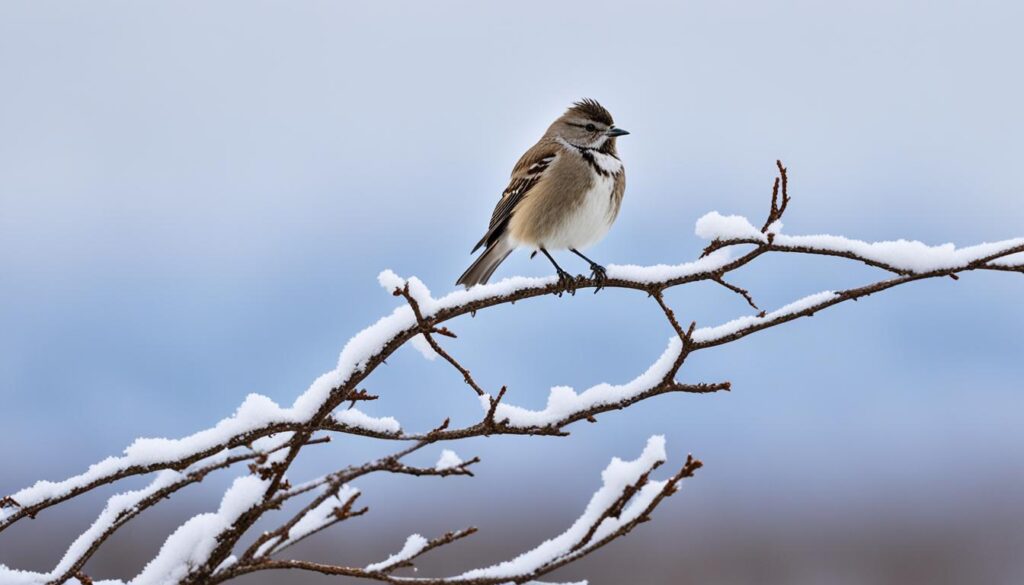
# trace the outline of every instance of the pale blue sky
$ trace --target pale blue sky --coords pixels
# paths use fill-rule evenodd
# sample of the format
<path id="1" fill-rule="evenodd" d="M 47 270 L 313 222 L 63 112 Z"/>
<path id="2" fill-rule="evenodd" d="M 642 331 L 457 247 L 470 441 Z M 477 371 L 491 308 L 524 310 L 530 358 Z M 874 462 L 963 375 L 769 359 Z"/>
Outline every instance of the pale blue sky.
<path id="1" fill-rule="evenodd" d="M 1024 127 L 1019 2 L 686 2 L 522 2 L 502 7 L 474 2 L 6 2 L 0 4 L 0 390 L 3 405 L 0 492 L 73 473 L 142 435 L 177 436 L 213 424 L 254 391 L 287 403 L 333 363 L 344 341 L 396 303 L 374 281 L 381 268 L 419 276 L 440 294 L 461 274 L 518 154 L 575 98 L 598 98 L 632 134 L 619 142 L 630 181 L 619 222 L 592 256 L 605 263 L 681 262 L 700 253 L 692 223 L 710 209 L 762 218 L 777 157 L 790 166 L 794 199 L 785 228 L 790 233 L 832 232 L 865 239 L 907 238 L 964 244 L 1024 235 Z M 695 510 L 850 510 L 874 501 L 921 506 L 940 519 L 971 481 L 998 485 L 996 506 L 1023 506 L 1022 280 L 1014 274 L 973 274 L 894 290 L 693 358 L 686 380 L 731 379 L 737 388 L 730 396 L 664 397 L 545 446 L 574 467 L 550 497 L 580 504 L 610 455 L 634 456 L 650 433 L 668 434 L 670 454 L 694 451 L 709 463 L 689 497 L 672 503 L 681 518 Z M 625 381 L 654 361 L 670 333 L 649 299 L 609 290 L 575 299 L 546 299 L 498 309 L 452 325 L 461 338 L 448 344 L 491 389 L 508 383 L 512 402 L 539 407 L 551 386 Z M 367 409 L 422 428 L 449 413 L 468 419 L 477 407 L 456 375 L 408 350 L 392 362 L 369 387 L 386 397 Z M 769 258 L 734 277 L 770 309 L 810 292 L 867 282 L 875 272 L 822 259 Z M 461 455 L 486 454 L 490 471 L 459 493 L 484 494 L 491 483 L 529 469 L 557 469 L 520 438 L 458 445 Z M 742 301 L 716 287 L 671 294 L 681 317 L 709 325 L 747 312 Z M 518 253 L 496 275 L 546 274 L 549 266 Z M 335 444 L 330 460 L 361 456 Z M 321 460 L 299 465 L 300 474 L 321 468 Z M 783 455 L 789 468 L 780 474 L 772 458 Z"/>

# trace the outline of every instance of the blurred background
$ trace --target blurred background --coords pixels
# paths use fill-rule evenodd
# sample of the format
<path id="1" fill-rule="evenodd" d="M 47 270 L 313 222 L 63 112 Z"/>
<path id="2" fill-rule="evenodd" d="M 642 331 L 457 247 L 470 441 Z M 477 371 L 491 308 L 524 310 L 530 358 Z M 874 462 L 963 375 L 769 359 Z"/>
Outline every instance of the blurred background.
<path id="1" fill-rule="evenodd" d="M 793 199 L 784 228 L 789 234 L 836 233 L 868 240 L 905 238 L 962 245 L 1024 235 L 1024 87 L 1020 74 L 1022 4 L 1014 2 L 519 2 L 502 6 L 472 2 L 63 2 L 7 0 L 0 9 L 0 494 L 77 473 L 140 436 L 180 437 L 218 422 L 254 391 L 288 405 L 317 375 L 333 367 L 345 340 L 397 305 L 374 278 L 382 268 L 421 277 L 438 296 L 453 288 L 516 159 L 574 99 L 598 98 L 632 134 L 619 142 L 629 188 L 617 225 L 591 255 L 602 263 L 678 263 L 700 254 L 692 224 L 707 211 L 745 214 L 757 223 L 766 213 L 776 157 L 789 165 Z M 664 396 L 575 428 L 569 438 L 494 437 L 455 444 L 461 457 L 482 456 L 476 478 L 370 478 L 357 484 L 372 511 L 292 550 L 296 558 L 364 564 L 399 550 L 406 536 L 479 525 L 481 534 L 424 559 L 419 575 L 458 571 L 509 558 L 562 531 L 581 512 L 611 456 L 634 458 L 651 434 L 664 434 L 676 463 L 691 451 L 707 465 L 632 536 L 549 578 L 554 582 L 590 578 L 592 584 L 1014 584 L 1024 582 L 1023 280 L 1017 274 L 976 274 L 909 285 L 691 357 L 681 376 L 685 381 L 733 381 L 730 394 Z M 613 290 L 502 306 L 449 324 L 460 336 L 445 343 L 491 391 L 508 384 L 510 403 L 541 408 L 551 386 L 626 382 L 657 359 L 671 333 L 654 303 L 634 293 Z M 369 414 L 395 416 L 411 431 L 478 418 L 479 406 L 453 370 L 405 348 L 366 384 L 383 399 L 363 406 Z M 183 493 L 128 525 L 87 567 L 91 577 L 131 577 L 188 515 L 214 509 L 234 470 Z M 879 273 L 833 259 L 761 258 L 732 277 L 769 310 L 806 294 L 871 282 Z M 0 563 L 48 570 L 114 491 L 101 491 L 0 534 Z M 708 326 L 751 312 L 740 298 L 710 284 L 674 291 L 668 297 L 681 319 Z M 309 449 L 290 473 L 297 482 L 395 447 L 348 439 Z M 497 276 L 549 274 L 548 263 L 517 253 Z M 281 573 L 245 578 L 244 583 L 329 583 L 339 579 Z M 411 462 L 432 466 L 440 448 L 418 454 Z"/>

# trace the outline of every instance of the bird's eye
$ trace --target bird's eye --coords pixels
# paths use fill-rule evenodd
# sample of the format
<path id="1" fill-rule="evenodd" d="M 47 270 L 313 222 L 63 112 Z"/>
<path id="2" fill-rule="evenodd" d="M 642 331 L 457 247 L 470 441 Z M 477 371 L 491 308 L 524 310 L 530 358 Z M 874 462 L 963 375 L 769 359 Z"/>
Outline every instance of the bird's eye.
<path id="1" fill-rule="evenodd" d="M 587 124 L 585 127 L 587 131 L 594 131 L 595 129 L 595 125 L 591 123 L 592 124 Z"/>

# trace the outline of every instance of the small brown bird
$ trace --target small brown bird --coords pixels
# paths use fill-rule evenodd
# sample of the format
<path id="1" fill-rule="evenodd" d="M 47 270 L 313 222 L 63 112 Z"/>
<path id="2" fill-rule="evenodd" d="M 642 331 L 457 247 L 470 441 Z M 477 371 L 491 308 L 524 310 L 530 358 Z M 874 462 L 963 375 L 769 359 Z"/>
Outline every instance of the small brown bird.
<path id="1" fill-rule="evenodd" d="M 456 282 L 467 287 L 487 282 L 498 266 L 514 249 L 524 246 L 543 253 L 553 264 L 563 285 L 571 291 L 575 279 L 555 262 L 549 250 L 569 250 L 589 263 L 594 278 L 601 282 L 606 276 L 605 269 L 579 252 L 603 238 L 618 214 L 625 189 L 624 167 L 616 152 L 616 138 L 630 133 L 614 126 L 611 114 L 595 100 L 585 99 L 574 104 L 550 126 L 540 140 L 521 157 L 513 169 L 510 181 L 493 212 L 488 231 L 472 250 L 485 247 L 484 251 Z"/>

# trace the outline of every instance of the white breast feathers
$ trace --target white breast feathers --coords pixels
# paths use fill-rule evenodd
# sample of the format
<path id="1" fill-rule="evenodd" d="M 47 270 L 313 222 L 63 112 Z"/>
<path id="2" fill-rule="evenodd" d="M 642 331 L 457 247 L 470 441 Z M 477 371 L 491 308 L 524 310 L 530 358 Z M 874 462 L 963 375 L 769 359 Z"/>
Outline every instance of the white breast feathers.
<path id="1" fill-rule="evenodd" d="M 594 183 L 575 208 L 567 214 L 561 228 L 555 231 L 544 243 L 550 249 L 583 249 L 598 242 L 606 235 L 614 219 L 614 206 L 612 200 L 612 193 L 615 182 L 613 175 L 604 176 L 595 174 Z"/>

